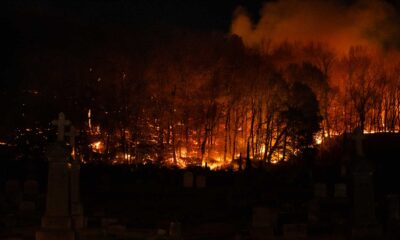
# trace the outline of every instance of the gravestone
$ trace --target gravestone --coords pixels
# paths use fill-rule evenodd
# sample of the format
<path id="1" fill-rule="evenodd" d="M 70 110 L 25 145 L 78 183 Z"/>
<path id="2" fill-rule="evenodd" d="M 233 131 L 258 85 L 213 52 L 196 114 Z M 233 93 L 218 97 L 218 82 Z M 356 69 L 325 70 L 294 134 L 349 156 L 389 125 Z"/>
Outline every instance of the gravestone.
<path id="1" fill-rule="evenodd" d="M 387 211 L 388 221 L 390 222 L 394 222 L 398 223 L 400 219 L 400 209 L 399 196 L 395 194 L 391 194 L 387 196 Z"/>
<path id="2" fill-rule="evenodd" d="M 52 123 L 52 125 L 57 126 L 57 141 L 60 142 L 64 142 L 65 132 L 65 127 L 69 125 L 70 125 L 70 121 L 65 119 L 65 114 L 61 112 L 60 114 L 59 112 L 58 118 L 57 120 L 53 120 Z"/>
<path id="3" fill-rule="evenodd" d="M 24 182 L 23 189 L 24 196 L 31 197 L 36 197 L 38 195 L 39 191 L 39 186 L 37 181 L 35 180 L 27 180 Z"/>
<path id="4" fill-rule="evenodd" d="M 283 239 L 297 239 L 295 240 L 302 239 L 307 239 L 307 225 L 305 224 L 300 224 L 296 223 L 294 224 L 284 224 L 283 227 Z"/>
<path id="5" fill-rule="evenodd" d="M 8 195 L 15 195 L 20 193 L 20 188 L 19 181 L 17 180 L 8 180 L 5 185 L 5 194 Z"/>
<path id="6" fill-rule="evenodd" d="M 72 154 L 70 183 L 70 188 L 71 188 L 70 192 L 71 196 L 70 195 L 71 203 L 71 210 L 73 229 L 82 229 L 85 225 L 85 219 L 83 215 L 83 209 L 82 205 L 80 201 L 80 167 L 79 156 L 76 156 L 75 147 L 75 138 L 78 134 L 74 127 L 72 125 L 69 132 L 65 135 L 69 136 L 70 144 L 72 150 Z"/>
<path id="7" fill-rule="evenodd" d="M 184 173 L 183 178 L 183 184 L 184 188 L 192 188 L 193 186 L 194 180 L 194 176 L 192 172 L 188 171 Z"/>
<path id="8" fill-rule="evenodd" d="M 23 214 L 34 214 L 36 211 L 36 206 L 35 202 L 29 201 L 22 201 L 19 206 L 19 212 Z"/>
<path id="9" fill-rule="evenodd" d="M 170 239 L 182 239 L 181 224 L 180 222 L 174 221 L 176 222 L 171 222 L 169 226 L 169 235 Z"/>
<path id="10" fill-rule="evenodd" d="M 327 185 L 324 183 L 318 183 L 314 184 L 314 197 L 317 198 L 326 198 L 327 196 Z"/>
<path id="11" fill-rule="evenodd" d="M 374 170 L 371 163 L 364 156 L 362 143 L 364 136 L 361 129 L 357 128 L 354 133 L 353 139 L 355 140 L 356 155 L 354 172 L 353 173 L 353 206 L 354 220 L 352 232 L 352 236 L 357 239 L 374 238 L 378 238 L 382 233 L 381 226 L 377 222 L 375 214 L 375 202 L 374 195 L 373 174 Z"/>
<path id="12" fill-rule="evenodd" d="M 395 194 L 391 194 L 387 196 L 386 201 L 386 211 L 387 209 L 386 217 L 387 215 L 386 224 L 386 233 L 387 239 L 399 239 L 400 237 L 400 210 L 399 195 Z"/>
<path id="13" fill-rule="evenodd" d="M 275 209 L 264 207 L 257 207 L 253 208 L 252 222 L 251 235 L 252 239 L 253 239 L 259 240 L 274 236 L 274 228 L 276 224 L 277 218 L 277 212 Z"/>
<path id="14" fill-rule="evenodd" d="M 46 209 L 45 214 L 42 219 L 41 229 L 36 232 L 36 240 L 75 240 L 75 233 L 71 228 L 70 200 L 69 190 L 70 192 L 69 183 L 69 168 L 68 159 L 70 154 L 65 145 L 64 140 L 64 126 L 70 123 L 65 118 L 64 114 L 60 113 L 58 121 L 53 121 L 53 124 L 57 125 L 58 129 L 57 136 L 57 142 L 49 145 L 47 148 L 46 153 L 49 162 L 48 171 L 48 179 L 46 201 Z"/>
<path id="15" fill-rule="evenodd" d="M 334 197 L 337 198 L 346 199 L 347 197 L 347 185 L 343 183 L 339 183 L 334 185 Z"/>
<path id="16" fill-rule="evenodd" d="M 21 189 L 20 188 L 20 184 L 18 180 L 8 180 L 5 185 L 5 198 L 11 208 L 17 208 L 22 199 Z"/>
<path id="17" fill-rule="evenodd" d="M 319 222 L 320 220 L 320 213 L 321 209 L 320 205 L 320 201 L 319 201 L 316 199 L 312 199 L 308 204 L 308 213 L 307 218 L 308 216 L 308 221 L 313 224 L 315 224 Z"/>
<path id="18" fill-rule="evenodd" d="M 196 178 L 196 187 L 199 188 L 205 188 L 206 186 L 206 176 L 204 175 L 197 175 Z"/>

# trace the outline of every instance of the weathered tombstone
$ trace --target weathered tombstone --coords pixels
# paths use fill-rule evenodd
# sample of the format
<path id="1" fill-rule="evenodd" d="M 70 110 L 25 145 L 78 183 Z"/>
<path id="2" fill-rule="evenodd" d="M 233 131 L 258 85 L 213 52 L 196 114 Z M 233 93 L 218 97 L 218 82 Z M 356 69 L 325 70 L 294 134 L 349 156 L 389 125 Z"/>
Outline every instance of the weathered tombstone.
<path id="1" fill-rule="evenodd" d="M 181 239 L 182 237 L 181 229 L 181 225 L 180 222 L 171 222 L 169 228 L 169 235 L 170 239 Z"/>
<path id="2" fill-rule="evenodd" d="M 26 180 L 24 183 L 23 187 L 23 191 L 25 196 L 37 196 L 39 192 L 39 186 L 37 181 L 35 180 Z"/>
<path id="3" fill-rule="evenodd" d="M 205 188 L 206 186 L 206 176 L 204 175 L 197 175 L 196 178 L 196 187 L 199 188 Z"/>
<path id="4" fill-rule="evenodd" d="M 388 221 L 390 222 L 394 222 L 398 223 L 400 219 L 400 207 L 399 196 L 395 194 L 391 194 L 387 196 L 387 211 Z"/>
<path id="5" fill-rule="evenodd" d="M 387 212 L 386 227 L 386 235 L 388 239 L 399 239 L 400 237 L 400 218 L 399 213 L 400 215 L 400 210 L 399 195 L 395 194 L 391 194 L 387 196 L 386 201 L 387 205 L 386 203 L 387 209 L 386 207 Z"/>
<path id="6" fill-rule="evenodd" d="M 72 222 L 74 229 L 82 229 L 85 224 L 85 219 L 83 215 L 83 209 L 82 205 L 80 201 L 80 166 L 79 157 L 76 156 L 75 151 L 75 138 L 78 134 L 74 127 L 72 125 L 69 132 L 65 135 L 69 136 L 70 144 L 72 151 L 71 173 L 70 182 L 70 190 L 71 208 Z"/>
<path id="7" fill-rule="evenodd" d="M 283 235 L 284 239 L 307 239 L 307 225 L 305 224 L 284 224 L 283 227 Z"/>
<path id="8" fill-rule="evenodd" d="M 107 217 L 103 218 L 101 220 L 101 225 L 102 227 L 106 227 L 111 225 L 115 225 L 118 224 L 118 219 L 114 218 L 110 218 Z"/>
<path id="9" fill-rule="evenodd" d="M 22 201 L 19 206 L 19 212 L 23 214 L 34 214 L 36 211 L 36 206 L 35 202 L 29 201 Z"/>
<path id="10" fill-rule="evenodd" d="M 340 184 L 335 184 L 334 187 L 334 197 L 337 198 L 346 199 L 347 197 L 347 185 L 343 183 L 338 183 Z"/>
<path id="11" fill-rule="evenodd" d="M 369 238 L 377 238 L 381 236 L 382 230 L 376 219 L 375 212 L 374 187 L 373 182 L 373 174 L 374 170 L 371 163 L 365 159 L 362 147 L 362 143 L 364 136 L 361 129 L 357 128 L 353 137 L 355 141 L 356 153 L 356 161 L 355 169 L 353 173 L 354 187 L 353 185 L 354 192 L 353 197 L 354 223 L 352 231 L 353 238 L 358 238 L 362 239 Z"/>
<path id="12" fill-rule="evenodd" d="M 5 185 L 5 191 L 6 195 L 12 194 L 10 195 L 19 194 L 20 192 L 20 188 L 19 181 L 17 180 L 8 180 Z"/>
<path id="13" fill-rule="evenodd" d="M 46 209 L 45 214 L 42 219 L 41 229 L 36 232 L 36 240 L 51 240 L 55 239 L 64 240 L 75 240 L 75 233 L 71 228 L 70 202 L 69 201 L 70 197 L 69 192 L 69 166 L 67 161 L 70 155 L 64 143 L 64 126 L 70 123 L 65 118 L 64 114 L 60 113 L 58 121 L 53 121 L 53 124 L 58 125 L 57 142 L 49 145 L 46 152 L 47 157 L 49 161 L 48 174 L 48 180 L 46 200 Z"/>
<path id="14" fill-rule="evenodd" d="M 186 188 L 192 188 L 193 186 L 194 180 L 194 176 L 192 172 L 188 171 L 184 173 L 183 178 L 183 186 Z"/>
<path id="15" fill-rule="evenodd" d="M 20 188 L 20 184 L 18 180 L 8 180 L 5 185 L 5 197 L 8 203 L 12 205 L 10 206 L 13 208 L 19 207 L 18 206 L 22 198 L 21 190 Z"/>
<path id="16" fill-rule="evenodd" d="M 314 197 L 317 198 L 326 198 L 327 196 L 327 188 L 326 184 L 322 183 L 317 183 L 315 184 L 314 185 Z"/>
<path id="17" fill-rule="evenodd" d="M 318 200 L 314 199 L 310 201 L 308 205 L 308 221 L 311 223 L 315 223 L 319 222 L 320 218 L 320 202 Z"/>
<path id="18" fill-rule="evenodd" d="M 263 207 L 254 207 L 253 210 L 252 222 L 251 235 L 252 239 L 263 239 L 274 236 L 274 227 L 276 223 L 277 215 L 277 213 L 275 209 Z"/>
<path id="19" fill-rule="evenodd" d="M 65 119 L 65 114 L 61 112 L 60 114 L 59 112 L 59 117 L 57 120 L 53 120 L 52 123 L 55 126 L 57 126 L 57 140 L 58 142 L 62 142 L 64 141 L 65 133 L 65 126 L 66 126 L 70 125 L 70 121 Z"/>

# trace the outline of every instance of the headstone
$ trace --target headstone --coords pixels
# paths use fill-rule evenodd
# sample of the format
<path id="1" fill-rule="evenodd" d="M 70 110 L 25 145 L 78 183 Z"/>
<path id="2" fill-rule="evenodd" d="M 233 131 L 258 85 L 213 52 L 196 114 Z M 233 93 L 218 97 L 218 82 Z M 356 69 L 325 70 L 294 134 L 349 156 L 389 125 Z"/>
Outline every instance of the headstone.
<path id="1" fill-rule="evenodd" d="M 387 208 L 386 233 L 386 235 L 392 237 L 389 239 L 399 239 L 400 237 L 400 218 L 399 213 L 400 215 L 400 210 L 399 195 L 395 194 L 392 194 L 388 195 L 386 200 L 387 202 L 386 204 Z"/>
<path id="2" fill-rule="evenodd" d="M 254 207 L 253 210 L 252 222 L 251 235 L 252 239 L 264 239 L 268 237 L 273 237 L 274 235 L 274 227 L 276 223 L 277 217 L 277 213 L 275 209 L 264 207 Z"/>
<path id="3" fill-rule="evenodd" d="M 8 203 L 10 203 L 12 208 L 18 207 L 19 204 L 22 199 L 21 189 L 20 188 L 20 184 L 18 180 L 8 180 L 5 185 L 5 197 Z"/>
<path id="4" fill-rule="evenodd" d="M 169 228 L 169 235 L 170 239 L 181 239 L 182 237 L 181 226 L 180 222 L 174 221 L 176 222 L 171 222 Z"/>
<path id="5" fill-rule="evenodd" d="M 36 206 L 35 202 L 29 201 L 22 201 L 19 206 L 19 212 L 23 214 L 34 214 L 36 211 Z"/>
<path id="6" fill-rule="evenodd" d="M 196 178 L 196 187 L 199 188 L 205 188 L 206 186 L 206 176 L 204 175 L 197 175 Z"/>
<path id="7" fill-rule="evenodd" d="M 311 223 L 318 223 L 320 219 L 320 202 L 318 200 L 314 199 L 310 201 L 308 205 L 308 221 Z"/>
<path id="8" fill-rule="evenodd" d="M 334 196 L 335 198 L 339 198 L 343 199 L 347 198 L 347 185 L 343 183 L 338 183 L 340 184 L 335 184 L 334 187 Z"/>
<path id="9" fill-rule="evenodd" d="M 71 168 L 70 173 L 71 173 L 70 180 L 70 192 L 71 208 L 72 222 L 74 229 L 80 229 L 84 228 L 86 224 L 85 223 L 86 221 L 83 214 L 83 208 L 80 199 L 80 167 L 79 158 L 73 155 L 72 156 Z"/>
<path id="10" fill-rule="evenodd" d="M 23 189 L 24 195 L 31 196 L 37 196 L 39 192 L 39 188 L 38 183 L 36 180 L 28 180 L 24 182 Z"/>
<path id="11" fill-rule="evenodd" d="M 322 183 L 317 183 L 315 184 L 314 185 L 314 197 L 319 198 L 326 198 L 327 196 L 327 188 L 326 184 Z"/>
<path id="12" fill-rule="evenodd" d="M 63 141 L 64 135 L 64 128 L 69 122 L 61 112 L 58 121 L 53 121 L 53 124 L 58 125 L 57 142 L 49 145 L 46 152 L 49 163 L 48 170 L 48 179 L 46 201 L 46 209 L 44 217 L 42 219 L 41 229 L 36 232 L 36 240 L 75 240 L 75 233 L 71 228 L 70 200 L 69 175 L 70 166 L 67 161 L 68 161 L 70 154 Z"/>
<path id="13" fill-rule="evenodd" d="M 104 227 L 112 225 L 116 225 L 118 223 L 118 219 L 114 218 L 102 218 L 101 221 L 101 226 Z"/>
<path id="14" fill-rule="evenodd" d="M 391 194 L 387 196 L 387 211 L 388 221 L 390 222 L 394 222 L 398 223 L 400 219 L 400 207 L 399 196 L 395 194 Z"/>
<path id="15" fill-rule="evenodd" d="M 193 186 L 194 180 L 194 176 L 192 172 L 188 171 L 184 173 L 183 178 L 183 186 L 186 188 L 192 188 Z"/>
<path id="16" fill-rule="evenodd" d="M 17 180 L 8 180 L 5 185 L 5 191 L 6 195 L 11 195 L 9 194 L 14 195 L 20 193 L 20 188 L 19 181 Z"/>
<path id="17" fill-rule="evenodd" d="M 57 141 L 62 142 L 64 141 L 65 133 L 65 126 L 68 126 L 70 123 L 70 121 L 65 119 L 65 117 L 64 113 L 60 112 L 57 120 L 53 120 L 52 123 L 55 126 L 57 126 Z"/>
<path id="18" fill-rule="evenodd" d="M 286 239 L 307 239 L 307 225 L 305 224 L 284 224 L 283 227 L 283 238 Z"/>
<path id="19" fill-rule="evenodd" d="M 355 141 L 356 152 L 355 169 L 353 173 L 353 179 L 354 183 L 353 188 L 354 191 L 353 196 L 353 202 L 354 220 L 352 233 L 353 238 L 359 239 L 372 238 L 378 238 L 382 233 L 381 226 L 377 224 L 375 213 L 375 204 L 374 193 L 373 174 L 374 170 L 371 163 L 365 159 L 362 147 L 362 142 L 364 138 L 363 133 L 360 129 L 356 129 L 353 138 Z"/>

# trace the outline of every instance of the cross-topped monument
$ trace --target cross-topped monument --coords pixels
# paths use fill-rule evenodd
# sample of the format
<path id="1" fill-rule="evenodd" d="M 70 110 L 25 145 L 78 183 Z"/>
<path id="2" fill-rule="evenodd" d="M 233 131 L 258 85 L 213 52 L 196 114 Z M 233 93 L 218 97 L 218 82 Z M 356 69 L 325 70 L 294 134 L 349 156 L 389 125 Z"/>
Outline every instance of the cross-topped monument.
<path id="1" fill-rule="evenodd" d="M 359 127 L 354 130 L 354 132 L 353 139 L 355 143 L 356 153 L 356 154 L 358 157 L 362 157 L 364 156 L 363 149 L 363 141 L 365 138 L 365 137 L 362 130 Z"/>
<path id="2" fill-rule="evenodd" d="M 70 120 L 66 120 L 64 114 L 60 112 L 58 120 L 52 121 L 52 124 L 57 126 L 57 141 L 48 145 L 46 152 L 47 157 L 49 161 L 48 174 L 48 181 L 46 199 L 46 209 L 45 214 L 42 219 L 41 229 L 36 232 L 36 240 L 75 240 L 75 230 L 81 229 L 84 225 L 84 218 L 82 212 L 82 207 L 79 200 L 79 162 L 74 159 L 70 165 L 70 150 L 66 146 L 64 140 L 65 135 L 70 137 L 71 146 L 74 147 L 76 134 L 75 128 L 71 127 L 69 133 L 65 134 L 65 127 L 71 124 Z"/>
<path id="3" fill-rule="evenodd" d="M 57 126 L 57 141 L 64 141 L 65 131 L 65 126 L 71 125 L 69 124 L 71 123 L 68 119 L 67 121 L 63 112 L 60 112 L 57 120 L 53 120 L 52 123 L 53 125 Z"/>

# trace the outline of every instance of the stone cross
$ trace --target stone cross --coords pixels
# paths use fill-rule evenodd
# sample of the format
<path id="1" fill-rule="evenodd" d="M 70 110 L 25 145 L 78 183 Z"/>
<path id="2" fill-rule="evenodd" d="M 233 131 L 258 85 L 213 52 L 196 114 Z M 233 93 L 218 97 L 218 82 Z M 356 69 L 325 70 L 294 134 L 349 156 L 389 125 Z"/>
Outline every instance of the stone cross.
<path id="1" fill-rule="evenodd" d="M 364 156 L 363 151 L 363 149 L 362 142 L 365 137 L 361 129 L 362 128 L 356 128 L 354 131 L 353 139 L 355 142 L 356 152 L 357 156 L 361 157 Z"/>
<path id="2" fill-rule="evenodd" d="M 59 116 L 57 120 L 53 120 L 52 123 L 53 125 L 57 126 L 57 141 L 61 141 L 60 142 L 64 141 L 65 130 L 65 126 L 68 126 L 70 123 L 70 121 L 65 119 L 65 116 L 63 112 L 59 113 Z"/>

